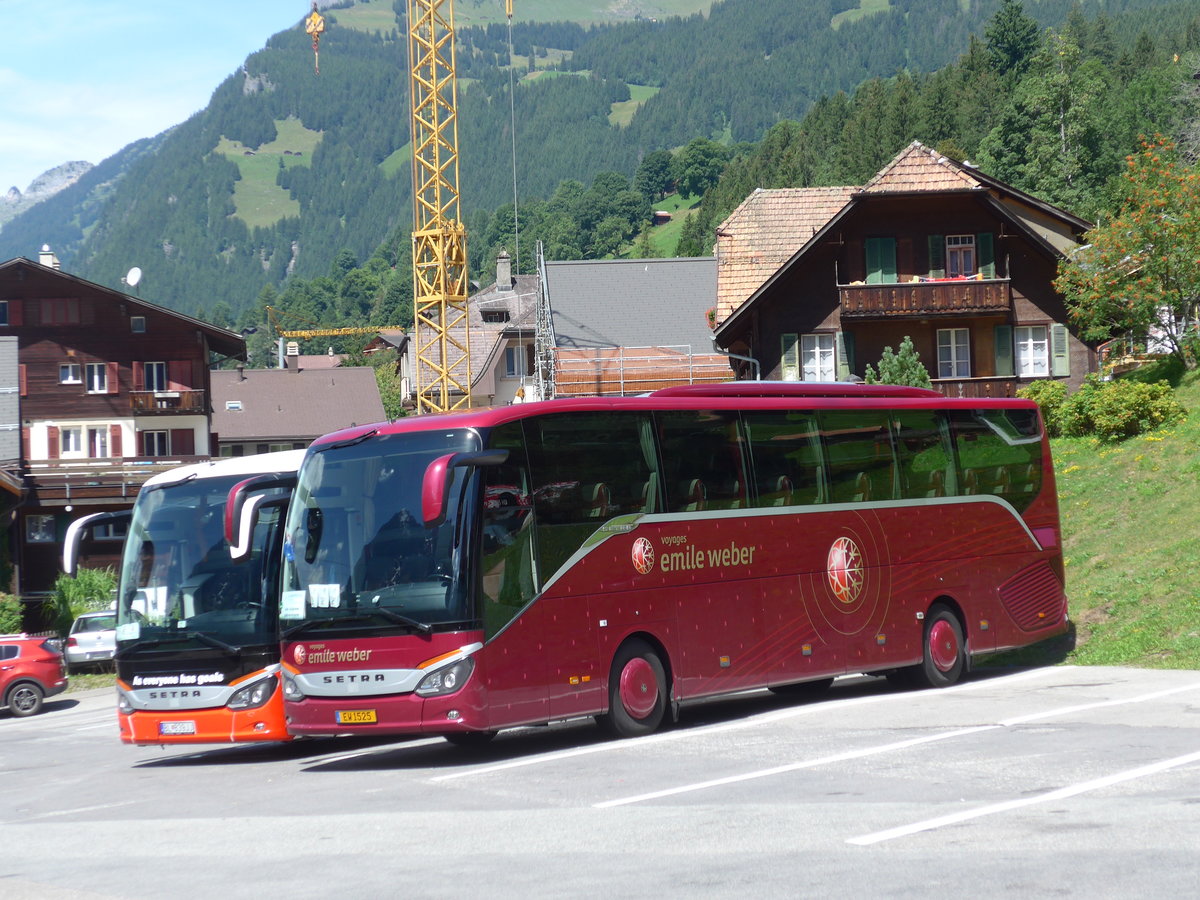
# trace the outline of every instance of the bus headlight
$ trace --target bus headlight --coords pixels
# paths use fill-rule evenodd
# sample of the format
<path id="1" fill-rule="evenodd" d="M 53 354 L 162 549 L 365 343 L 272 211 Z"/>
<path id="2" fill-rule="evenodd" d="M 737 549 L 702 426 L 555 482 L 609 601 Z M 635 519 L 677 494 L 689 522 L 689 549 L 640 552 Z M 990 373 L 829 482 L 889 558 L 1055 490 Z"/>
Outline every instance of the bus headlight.
<path id="1" fill-rule="evenodd" d="M 233 693 L 227 703 L 228 708 L 237 710 L 257 708 L 263 706 L 274 693 L 278 680 L 273 676 L 269 676 L 239 689 Z"/>
<path id="2" fill-rule="evenodd" d="M 118 709 L 119 713 L 127 715 L 132 714 L 134 708 L 131 701 L 126 693 L 122 690 L 118 689 L 117 693 L 118 705 Z"/>
<path id="3" fill-rule="evenodd" d="M 282 676 L 283 680 L 283 695 L 285 700 L 295 702 L 303 700 L 305 695 L 292 675 L 285 671 Z"/>
<path id="4" fill-rule="evenodd" d="M 474 663 L 472 657 L 467 657 L 427 675 L 418 685 L 415 691 L 418 695 L 425 697 L 439 696 L 452 693 L 460 689 L 465 683 L 473 670 Z"/>

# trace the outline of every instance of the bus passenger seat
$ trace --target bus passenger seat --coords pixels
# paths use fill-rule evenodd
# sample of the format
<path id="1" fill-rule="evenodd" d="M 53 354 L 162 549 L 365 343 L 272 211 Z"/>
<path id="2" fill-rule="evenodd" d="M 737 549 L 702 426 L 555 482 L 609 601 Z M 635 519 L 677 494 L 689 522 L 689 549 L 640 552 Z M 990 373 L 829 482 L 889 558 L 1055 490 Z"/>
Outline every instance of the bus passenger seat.
<path id="1" fill-rule="evenodd" d="M 961 480 L 961 494 L 966 495 L 974 495 L 979 493 L 979 480 L 977 470 L 970 468 L 962 470 Z"/>
<path id="2" fill-rule="evenodd" d="M 988 471 L 988 480 L 989 492 L 993 494 L 1000 495 L 1008 494 L 1010 491 L 1010 474 L 1007 466 L 996 466 Z"/>
<path id="3" fill-rule="evenodd" d="M 606 483 L 599 482 L 591 485 L 584 485 L 582 488 L 584 504 L 584 514 L 586 518 L 608 518 L 611 497 Z"/>
<path id="4" fill-rule="evenodd" d="M 766 502 L 762 505 L 773 506 L 789 506 L 793 504 L 793 484 L 790 477 L 786 475 L 780 475 L 766 480 L 763 491 L 766 496 Z"/>
<path id="5" fill-rule="evenodd" d="M 706 491 L 703 483 L 698 479 L 690 479 L 680 483 L 679 495 L 681 499 L 679 511 L 703 511 L 706 507 Z"/>
<path id="6" fill-rule="evenodd" d="M 870 500 L 871 496 L 871 483 L 869 478 L 865 472 L 859 472 L 855 478 L 854 485 L 854 492 L 850 499 L 853 502 L 865 502 Z"/>

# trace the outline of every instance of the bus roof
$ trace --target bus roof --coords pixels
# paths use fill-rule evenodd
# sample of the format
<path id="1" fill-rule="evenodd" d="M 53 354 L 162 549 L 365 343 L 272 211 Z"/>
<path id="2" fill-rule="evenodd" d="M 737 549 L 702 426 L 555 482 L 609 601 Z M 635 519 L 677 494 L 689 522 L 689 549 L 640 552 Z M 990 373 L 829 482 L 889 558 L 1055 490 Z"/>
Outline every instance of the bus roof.
<path id="1" fill-rule="evenodd" d="M 201 479 L 242 475 L 247 476 L 276 472 L 297 471 L 305 454 L 305 450 L 291 450 L 237 457 L 226 457 L 205 462 L 183 465 L 154 475 L 145 482 L 144 487 L 152 487 L 166 483 L 173 483 L 192 476 Z"/>
<path id="2" fill-rule="evenodd" d="M 519 419 L 554 413 L 621 410 L 636 411 L 702 409 L 726 410 L 767 409 L 839 409 L 852 408 L 875 409 L 958 409 L 1037 408 L 1033 400 L 1006 398 L 949 398 L 937 391 L 909 387 L 849 383 L 756 382 L 730 382 L 716 385 L 681 385 L 637 396 L 606 396 L 565 398 L 433 415 L 408 416 L 389 423 L 357 426 L 328 434 L 313 441 L 312 446 L 317 447 L 361 438 L 370 433 L 388 434 L 445 429 L 470 429 L 489 428 Z"/>

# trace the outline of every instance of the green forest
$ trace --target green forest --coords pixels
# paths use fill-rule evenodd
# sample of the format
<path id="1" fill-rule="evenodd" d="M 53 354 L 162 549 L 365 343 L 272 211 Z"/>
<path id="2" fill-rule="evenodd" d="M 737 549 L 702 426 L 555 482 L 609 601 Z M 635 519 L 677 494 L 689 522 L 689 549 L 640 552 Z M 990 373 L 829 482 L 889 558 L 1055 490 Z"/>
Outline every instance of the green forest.
<path id="1" fill-rule="evenodd" d="M 532 271 L 537 240 L 551 259 L 710 254 L 716 225 L 755 188 L 863 183 L 914 138 L 1089 219 L 1113 207 L 1113 184 L 1141 135 L 1168 134 L 1191 160 L 1197 152 L 1194 78 L 1200 46 L 1200 0 L 1076 2 L 1065 0 L 901 0 L 874 14 L 853 17 L 853 0 L 724 0 L 704 15 L 613 25 L 519 23 L 512 28 L 512 69 L 507 27 L 491 24 L 458 32 L 460 185 L 473 280 L 487 284 L 501 248 L 516 256 L 520 271 Z M 33 254 L 43 241 L 52 244 L 68 270 L 114 288 L 131 264 L 144 268 L 143 296 L 228 327 L 251 329 L 252 364 L 270 364 L 268 304 L 298 323 L 404 325 L 411 323 L 408 74 L 403 32 L 340 28 L 333 8 L 315 77 L 309 40 L 297 29 L 281 32 L 216 89 L 207 108 L 164 134 L 133 145 L 0 231 L 0 258 Z M 676 209 L 675 239 L 666 245 L 649 223 L 654 208 Z M 616 125 L 610 112 L 636 108 Z"/>

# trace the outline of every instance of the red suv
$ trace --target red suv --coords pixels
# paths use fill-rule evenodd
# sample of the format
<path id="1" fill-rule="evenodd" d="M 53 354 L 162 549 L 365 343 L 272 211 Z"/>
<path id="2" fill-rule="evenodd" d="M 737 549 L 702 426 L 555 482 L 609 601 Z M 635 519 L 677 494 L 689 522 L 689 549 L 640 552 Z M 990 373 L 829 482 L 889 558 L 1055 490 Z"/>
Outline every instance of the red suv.
<path id="1" fill-rule="evenodd" d="M 63 662 L 63 657 L 55 640 L 24 635 L 0 635 L 0 707 L 7 706 L 12 715 L 20 717 L 32 715 L 40 711 L 44 698 L 58 694 L 66 689 L 68 681 Z"/>

